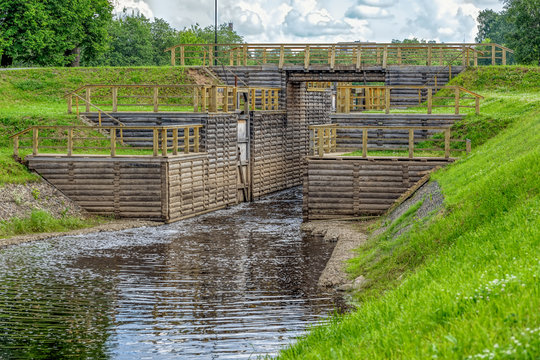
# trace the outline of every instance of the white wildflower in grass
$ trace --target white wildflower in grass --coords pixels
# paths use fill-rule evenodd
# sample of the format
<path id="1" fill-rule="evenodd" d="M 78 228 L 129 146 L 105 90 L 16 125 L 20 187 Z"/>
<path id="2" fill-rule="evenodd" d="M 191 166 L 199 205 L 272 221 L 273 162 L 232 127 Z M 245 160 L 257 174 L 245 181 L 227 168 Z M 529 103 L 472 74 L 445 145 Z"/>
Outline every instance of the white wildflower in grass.
<path id="1" fill-rule="evenodd" d="M 526 359 L 533 359 L 540 351 L 540 327 L 532 329 L 527 328 L 510 338 L 511 343 L 505 346 L 502 346 L 497 343 L 493 344 L 492 349 L 485 349 L 480 353 L 466 357 L 467 360 L 482 359 L 515 359 L 520 354 Z"/>

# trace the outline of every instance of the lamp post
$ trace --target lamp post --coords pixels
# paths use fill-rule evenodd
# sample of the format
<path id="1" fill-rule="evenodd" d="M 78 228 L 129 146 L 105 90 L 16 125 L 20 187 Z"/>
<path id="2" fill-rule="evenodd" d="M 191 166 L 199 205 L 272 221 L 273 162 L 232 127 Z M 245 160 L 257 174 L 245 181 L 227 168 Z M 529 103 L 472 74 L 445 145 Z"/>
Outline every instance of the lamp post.
<path id="1" fill-rule="evenodd" d="M 218 53 L 217 48 L 217 41 L 218 43 L 217 35 L 218 15 L 218 6 L 217 8 L 218 2 L 219 1 L 215 0 L 215 19 L 214 44 L 214 66 L 217 66 L 217 57 Z"/>

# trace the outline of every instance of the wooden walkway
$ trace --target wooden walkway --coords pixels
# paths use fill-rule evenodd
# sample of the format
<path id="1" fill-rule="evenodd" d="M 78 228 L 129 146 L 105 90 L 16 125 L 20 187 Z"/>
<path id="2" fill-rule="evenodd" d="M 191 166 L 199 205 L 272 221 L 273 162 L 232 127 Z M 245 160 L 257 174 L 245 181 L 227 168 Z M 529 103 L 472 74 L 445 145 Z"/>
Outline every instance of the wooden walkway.
<path id="1" fill-rule="evenodd" d="M 332 70 L 339 66 L 352 66 L 358 70 L 366 66 L 380 66 L 385 69 L 388 65 L 417 65 L 438 66 L 458 65 L 467 66 L 490 65 L 507 65 L 509 55 L 514 51 L 498 44 L 456 43 L 404 44 L 382 43 L 349 43 L 318 44 L 217 44 L 180 44 L 164 50 L 171 53 L 171 65 L 192 66 L 211 66 L 215 65 L 234 66 L 254 66 L 272 64 L 276 64 L 279 69 L 285 69 L 289 66 L 301 66 L 306 70 L 326 68 Z"/>

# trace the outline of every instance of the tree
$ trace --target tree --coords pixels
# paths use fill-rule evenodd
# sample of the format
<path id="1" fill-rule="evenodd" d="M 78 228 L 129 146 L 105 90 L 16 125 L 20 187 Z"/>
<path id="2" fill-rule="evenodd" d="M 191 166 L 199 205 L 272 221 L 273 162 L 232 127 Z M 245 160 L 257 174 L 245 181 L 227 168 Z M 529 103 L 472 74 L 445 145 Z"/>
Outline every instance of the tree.
<path id="1" fill-rule="evenodd" d="M 112 18 L 112 6 L 109 0 L 0 0 L 0 32 L 4 39 L 4 44 L 2 58 L 2 66 L 11 65 L 14 61 L 25 64 L 56 66 L 63 66 L 78 62 L 79 53 L 83 53 L 85 57 L 90 58 L 96 57 L 99 53 L 105 50 L 108 39 L 106 29 L 109 22 Z"/>
<path id="2" fill-rule="evenodd" d="M 478 26 L 478 32 L 475 39 L 476 43 L 481 43 L 487 40 L 498 44 L 505 45 L 506 41 L 505 36 L 512 31 L 512 24 L 508 22 L 505 11 L 498 13 L 489 9 L 481 10 L 477 18 Z"/>
<path id="3" fill-rule="evenodd" d="M 530 64 L 535 63 L 540 65 L 540 0 L 504 0 L 507 20 L 513 27 L 512 31 L 507 34 L 508 45 L 515 51 L 516 62 Z"/>
<path id="4" fill-rule="evenodd" d="M 153 59 L 153 63 L 158 66 L 163 65 L 170 65 L 170 56 L 164 52 L 164 49 L 173 46 L 177 44 L 179 40 L 179 32 L 175 29 L 170 26 L 166 21 L 162 19 L 156 18 L 151 24 L 151 30 L 153 50 L 154 54 Z"/>
<path id="5" fill-rule="evenodd" d="M 125 15 L 114 20 L 111 24 L 109 31 L 111 35 L 111 41 L 109 51 L 106 57 L 105 64 L 115 66 L 141 66 L 154 64 L 154 51 L 152 33 L 152 26 L 149 19 L 140 14 L 132 15 Z"/>

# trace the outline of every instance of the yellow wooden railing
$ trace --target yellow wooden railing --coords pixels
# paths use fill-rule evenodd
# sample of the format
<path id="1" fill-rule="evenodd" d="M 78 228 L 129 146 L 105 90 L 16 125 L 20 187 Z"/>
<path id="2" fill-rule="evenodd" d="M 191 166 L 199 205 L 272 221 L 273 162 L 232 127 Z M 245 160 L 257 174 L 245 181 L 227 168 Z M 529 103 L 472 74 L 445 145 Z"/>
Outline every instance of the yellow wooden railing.
<path id="1" fill-rule="evenodd" d="M 403 150 L 408 151 L 408 158 L 414 158 L 415 143 L 427 142 L 444 143 L 444 147 L 423 148 L 415 149 L 424 152 L 428 152 L 432 153 L 443 152 L 445 158 L 449 158 L 451 153 L 455 151 L 464 151 L 468 154 L 471 150 L 471 140 L 451 139 L 451 129 L 447 127 L 423 126 L 344 126 L 336 124 L 328 124 L 324 125 L 314 125 L 309 127 L 310 133 L 310 143 L 311 153 L 316 156 L 322 157 L 326 154 L 340 152 L 349 152 L 361 150 L 364 158 L 368 157 L 368 151 L 372 152 L 379 151 L 399 151 Z M 392 144 L 397 141 L 402 141 L 404 137 L 391 136 L 390 132 L 394 133 L 399 130 L 408 132 L 407 146 L 393 145 L 389 147 L 381 146 L 387 144 Z M 415 137 L 415 131 L 419 132 L 421 131 L 442 132 L 444 135 L 444 139 L 439 139 L 425 136 Z M 357 142 L 351 135 L 349 131 L 361 132 L 362 136 Z M 465 148 L 451 148 L 451 143 L 465 143 Z M 340 143 L 340 139 L 347 139 L 349 146 L 344 146 Z M 381 131 L 387 134 L 374 134 L 374 131 Z"/>
<path id="2" fill-rule="evenodd" d="M 465 66 L 490 65 L 507 65 L 508 55 L 513 54 L 512 50 L 498 44 L 456 43 L 405 44 L 383 43 L 353 43 L 313 44 L 217 44 L 181 44 L 165 49 L 171 53 L 171 64 L 185 66 L 212 66 L 217 63 L 221 65 L 238 66 L 276 64 L 280 69 L 287 65 L 296 65 L 308 69 L 312 66 L 325 65 L 333 69 L 338 66 L 345 65 L 353 66 L 359 69 L 364 66 L 380 66 L 384 68 L 389 65 L 421 65 L 434 66 L 461 65 Z"/>
<path id="3" fill-rule="evenodd" d="M 431 114 L 434 108 L 453 108 L 454 114 L 460 114 L 460 109 L 465 108 L 474 108 L 477 115 L 480 111 L 480 101 L 484 97 L 478 94 L 459 86 L 444 86 L 440 87 L 432 86 L 411 86 L 407 85 L 399 86 L 359 86 L 353 85 L 343 86 L 339 85 L 337 88 L 336 105 L 336 112 L 341 113 L 347 113 L 361 111 L 382 110 L 389 114 L 392 109 L 402 109 L 412 102 L 418 105 L 427 105 L 427 114 Z M 413 94 L 399 94 L 398 90 L 411 90 L 408 92 Z"/>
<path id="4" fill-rule="evenodd" d="M 85 85 L 66 95 L 67 99 L 68 113 L 72 113 L 74 107 L 77 114 L 81 112 L 95 112 L 98 108 L 104 108 L 113 113 L 121 111 L 132 111 L 137 110 L 157 112 L 162 111 L 217 112 L 232 112 L 244 109 L 255 110 L 278 110 L 280 107 L 279 100 L 281 88 L 250 87 L 191 85 Z"/>
<path id="5" fill-rule="evenodd" d="M 169 152 L 173 155 L 196 153 L 200 152 L 200 130 L 204 125 L 188 125 L 164 126 L 34 126 L 12 135 L 14 151 L 14 155 L 18 157 L 21 150 L 30 149 L 33 156 L 43 155 L 66 156 L 100 154 L 108 156 L 116 156 L 122 152 L 127 155 L 158 156 L 167 156 Z M 130 135 L 129 131 L 137 131 L 136 135 Z M 146 145 L 129 145 L 142 142 Z"/>

